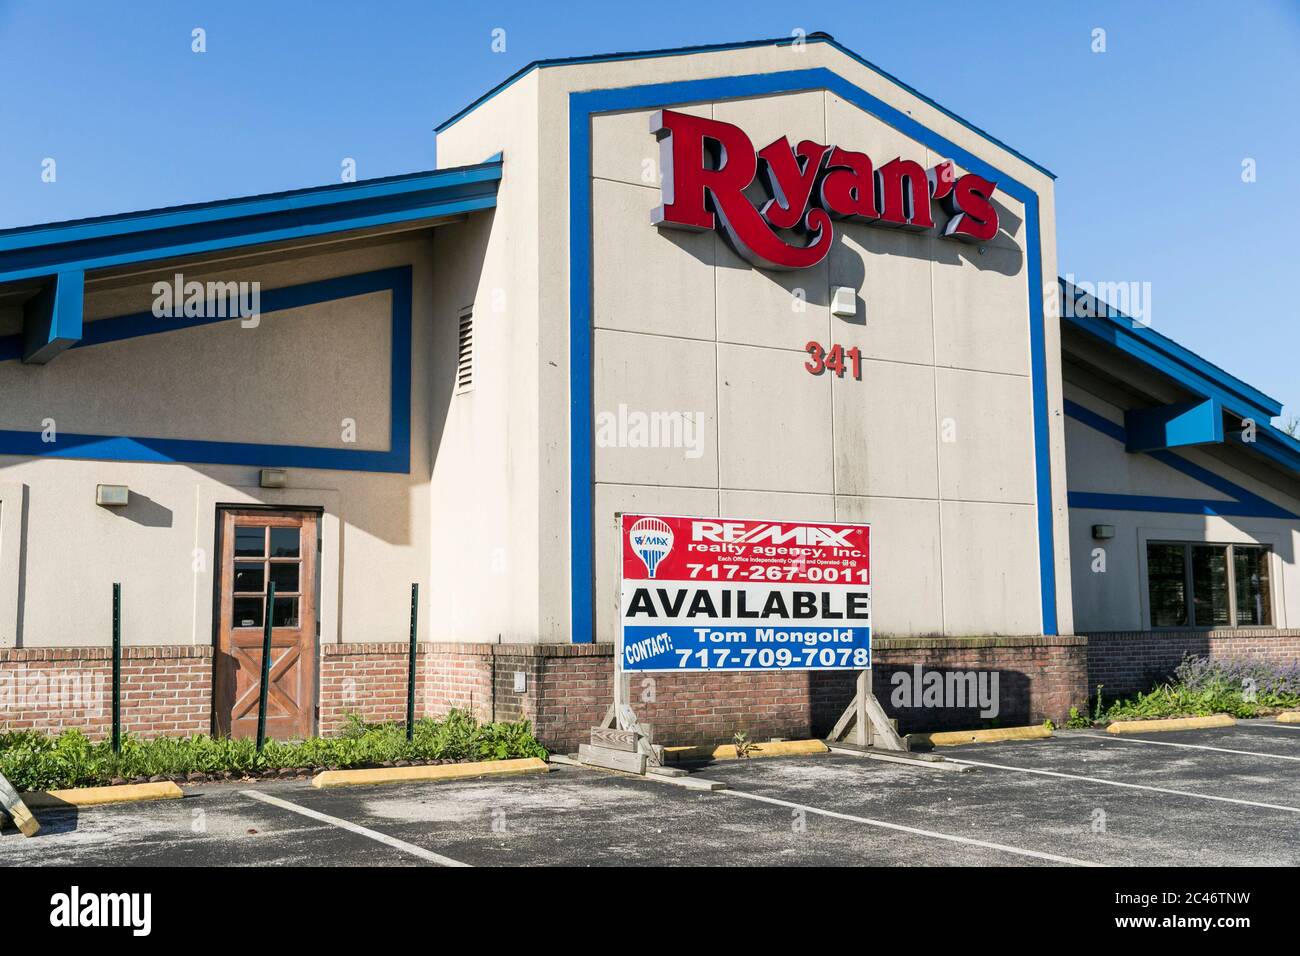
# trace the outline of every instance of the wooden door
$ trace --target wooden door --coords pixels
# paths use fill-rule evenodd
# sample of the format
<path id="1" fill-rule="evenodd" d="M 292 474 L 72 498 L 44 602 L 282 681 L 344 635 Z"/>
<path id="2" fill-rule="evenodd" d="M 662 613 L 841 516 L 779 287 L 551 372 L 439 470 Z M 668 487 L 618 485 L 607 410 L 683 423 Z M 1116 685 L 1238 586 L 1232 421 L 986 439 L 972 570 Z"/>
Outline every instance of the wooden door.
<path id="1" fill-rule="evenodd" d="M 317 514 L 310 512 L 221 510 L 220 517 L 219 615 L 214 688 L 214 725 L 217 733 L 238 738 L 256 736 L 259 705 L 264 611 L 268 581 L 276 584 L 275 605 L 272 614 L 272 650 L 267 712 L 267 737 L 281 740 L 311 736 L 315 722 L 317 618 L 316 601 Z"/>

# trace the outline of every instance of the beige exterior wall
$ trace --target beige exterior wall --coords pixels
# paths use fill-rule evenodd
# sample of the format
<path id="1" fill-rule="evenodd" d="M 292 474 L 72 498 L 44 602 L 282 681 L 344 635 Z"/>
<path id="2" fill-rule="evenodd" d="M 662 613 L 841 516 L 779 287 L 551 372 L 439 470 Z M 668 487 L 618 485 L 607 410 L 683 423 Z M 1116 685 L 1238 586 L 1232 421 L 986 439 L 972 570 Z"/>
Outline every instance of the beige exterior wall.
<path id="1" fill-rule="evenodd" d="M 410 475 L 290 468 L 286 490 L 261 490 L 256 467 L 0 457 L 0 646 L 70 646 L 104 644 L 110 639 L 110 583 L 123 584 L 123 640 L 130 645 L 209 644 L 212 640 L 215 516 L 218 503 L 256 503 L 323 508 L 320 606 L 321 642 L 399 640 L 407 634 L 410 582 L 428 589 L 430 504 L 431 367 L 437 306 L 431 243 L 423 239 L 290 259 L 257 257 L 244 262 L 182 269 L 187 279 L 218 276 L 262 283 L 263 290 L 406 264 L 413 268 L 413 382 L 412 449 Z M 257 328 L 241 328 L 236 320 L 68 351 L 47 366 L 0 365 L 1 427 L 38 431 L 44 418 L 54 418 L 59 431 L 319 445 L 342 448 L 387 448 L 389 420 L 389 297 L 385 291 L 262 316 Z M 151 275 L 89 289 L 87 320 L 148 310 L 153 300 Z M 109 509 L 94 504 L 98 483 L 128 485 L 132 496 L 127 508 Z M 356 421 L 356 444 L 343 442 L 344 417 Z"/>
<path id="2" fill-rule="evenodd" d="M 596 639 L 613 639 L 616 601 L 614 513 L 636 509 L 688 514 L 870 520 L 876 535 L 877 625 L 882 634 L 1032 634 L 1041 632 L 1029 353 L 1029 302 L 1022 207 L 1002 196 L 1003 233 L 985 247 L 840 223 L 830 259 L 814 269 L 780 274 L 752 269 L 716 235 L 661 232 L 650 226 L 649 212 L 658 202 L 658 152 L 645 111 L 599 116 L 592 126 L 594 410 L 698 413 L 705 440 L 697 455 L 677 449 L 595 448 Z M 569 641 L 568 325 L 569 289 L 568 109 L 570 92 L 825 66 L 1020 180 L 1039 193 L 1043 274 L 1055 289 L 1055 224 L 1051 178 L 824 43 L 802 49 L 766 48 L 543 68 L 507 87 L 439 135 L 439 163 L 452 166 L 505 149 L 507 178 L 528 175 L 538 205 L 534 234 L 518 238 L 517 268 L 537 275 L 538 559 L 539 636 L 544 641 Z M 940 157 L 836 96 L 816 90 L 770 97 L 672 105 L 740 125 L 760 147 L 783 133 L 863 150 L 880 162 L 902 155 L 930 165 Z M 1051 297 L 1046 339 L 1059 632 L 1072 633 L 1057 317 Z M 802 367 L 809 339 L 864 349 L 863 381 L 810 376 Z M 843 284 L 859 288 L 859 319 L 848 323 L 829 314 L 830 287 Z M 512 126 L 531 106 L 537 108 L 535 141 Z M 946 418 L 955 426 L 954 442 L 939 440 Z"/>
<path id="3" fill-rule="evenodd" d="M 567 392 L 556 396 L 554 383 L 567 367 L 542 342 L 539 299 L 540 249 L 553 240 L 539 220 L 538 74 L 534 71 L 436 138 L 439 168 L 478 163 L 499 152 L 505 157 L 495 213 L 474 219 L 468 234 L 442 230 L 436 241 L 439 258 L 471 267 L 476 257 L 481 263 L 474 278 L 449 270 L 450 282 L 469 286 L 450 294 L 449 308 L 475 291 L 476 384 L 473 391 L 455 398 L 456 419 L 437 448 L 433 495 L 455 509 L 434 527 L 433 575 L 455 593 L 449 596 L 447 639 L 533 642 L 544 629 L 540 594 L 545 582 L 565 575 L 557 554 L 540 544 L 540 528 L 568 500 L 564 491 L 539 477 L 543 462 L 567 453 L 567 424 L 560 430 L 542 428 L 542 400 L 567 403 Z M 478 252 L 468 253 L 463 238 Z"/>
<path id="4" fill-rule="evenodd" d="M 1275 627 L 1300 628 L 1300 521 L 1246 517 L 1233 517 L 1071 508 L 1071 537 L 1076 629 L 1081 632 L 1148 630 L 1151 626 L 1146 569 L 1147 541 L 1174 541 L 1266 544 L 1274 550 L 1270 564 Z M 1121 443 L 1076 420 L 1066 420 L 1071 490 L 1086 492 L 1231 501 L 1229 496 L 1145 454 L 1128 454 Z M 1251 465 L 1241 454 L 1225 449 L 1179 448 L 1173 453 L 1293 513 L 1300 514 L 1300 487 L 1270 470 Z M 1075 367 L 1067 374 L 1065 397 L 1122 426 L 1125 409 L 1111 387 Z M 1098 523 L 1115 527 L 1113 539 L 1094 540 L 1091 528 Z"/>

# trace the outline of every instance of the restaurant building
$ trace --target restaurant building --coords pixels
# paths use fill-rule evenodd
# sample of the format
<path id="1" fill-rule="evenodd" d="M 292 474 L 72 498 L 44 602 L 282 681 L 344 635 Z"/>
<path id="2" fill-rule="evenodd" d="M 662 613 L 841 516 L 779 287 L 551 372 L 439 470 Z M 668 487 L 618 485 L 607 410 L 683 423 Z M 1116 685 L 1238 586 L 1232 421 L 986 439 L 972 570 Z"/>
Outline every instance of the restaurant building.
<path id="1" fill-rule="evenodd" d="M 0 232 L 0 728 L 106 730 L 114 583 L 120 582 L 124 727 L 139 734 L 250 733 L 256 719 L 265 587 L 274 582 L 271 733 L 334 733 L 350 712 L 373 720 L 404 719 L 412 584 L 418 584 L 417 705 L 421 714 L 467 706 L 485 719 L 531 719 L 544 744 L 572 748 L 608 707 L 619 615 L 618 512 L 871 523 L 875 692 L 906 731 L 1061 720 L 1096 687 L 1130 693 L 1168 675 L 1184 654 L 1300 658 L 1300 444 L 1271 424 L 1280 404 L 1123 311 L 1109 288 L 1058 279 L 1053 174 L 820 33 L 801 38 L 535 62 L 438 126 L 435 171 Z M 658 674 L 633 683 L 638 712 L 667 743 L 824 734 L 852 694 L 851 674 Z M 966 702 L 897 698 L 899 685 L 929 672 L 998 675 L 996 716 Z"/>

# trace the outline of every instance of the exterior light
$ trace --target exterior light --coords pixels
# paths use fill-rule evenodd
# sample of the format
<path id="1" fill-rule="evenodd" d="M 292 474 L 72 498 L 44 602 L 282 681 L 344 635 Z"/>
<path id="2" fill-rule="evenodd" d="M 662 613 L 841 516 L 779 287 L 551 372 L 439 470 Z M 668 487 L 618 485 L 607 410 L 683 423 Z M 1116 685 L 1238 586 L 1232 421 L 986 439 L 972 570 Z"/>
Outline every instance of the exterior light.
<path id="1" fill-rule="evenodd" d="M 286 487 L 287 481 L 287 474 L 285 470 L 281 469 L 262 469 L 260 472 L 260 478 L 259 483 L 261 488 L 276 489 Z"/>
<path id="2" fill-rule="evenodd" d="M 129 502 L 129 488 L 124 485 L 116 485 L 98 484 L 96 488 L 96 505 L 108 507 L 125 507 Z"/>
<path id="3" fill-rule="evenodd" d="M 853 317 L 856 313 L 856 289 L 849 287 L 834 287 L 832 291 L 832 298 L 831 313 L 840 317 Z"/>
<path id="4" fill-rule="evenodd" d="M 1092 538 L 1099 540 L 1106 540 L 1114 537 L 1115 531 L 1114 525 L 1098 524 L 1092 526 Z"/>

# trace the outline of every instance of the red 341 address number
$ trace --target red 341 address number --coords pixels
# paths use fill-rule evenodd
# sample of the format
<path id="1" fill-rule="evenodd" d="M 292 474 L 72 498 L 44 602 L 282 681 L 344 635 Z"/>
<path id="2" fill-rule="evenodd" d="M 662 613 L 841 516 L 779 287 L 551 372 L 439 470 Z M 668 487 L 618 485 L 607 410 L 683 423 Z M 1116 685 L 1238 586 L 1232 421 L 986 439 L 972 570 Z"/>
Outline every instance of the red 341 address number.
<path id="1" fill-rule="evenodd" d="M 854 380 L 861 380 L 861 353 L 858 347 L 846 350 L 840 344 L 833 344 L 828 351 L 817 341 L 809 341 L 804 349 L 810 356 L 810 360 L 804 363 L 804 367 L 810 374 L 820 375 L 827 371 L 834 373 L 837 377 L 844 377 L 846 370 Z"/>

